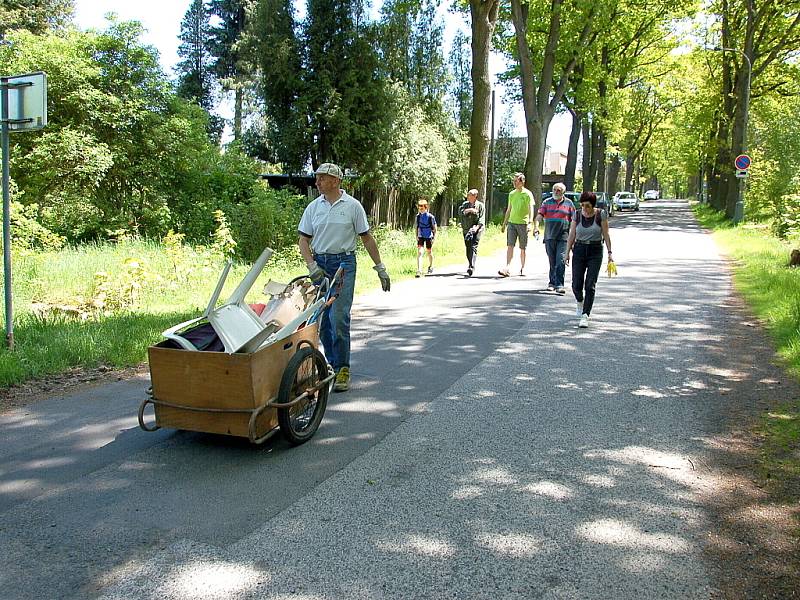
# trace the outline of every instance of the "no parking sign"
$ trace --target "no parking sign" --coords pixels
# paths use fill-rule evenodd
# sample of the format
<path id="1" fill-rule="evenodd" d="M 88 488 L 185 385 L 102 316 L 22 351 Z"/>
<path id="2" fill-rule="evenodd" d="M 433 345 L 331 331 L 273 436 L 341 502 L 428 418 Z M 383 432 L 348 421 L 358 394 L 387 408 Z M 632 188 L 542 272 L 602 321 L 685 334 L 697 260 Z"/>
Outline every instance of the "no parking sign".
<path id="1" fill-rule="evenodd" d="M 751 159 L 747 154 L 742 154 L 737 156 L 734 162 L 734 166 L 735 166 L 737 170 L 748 170 L 751 165 Z"/>

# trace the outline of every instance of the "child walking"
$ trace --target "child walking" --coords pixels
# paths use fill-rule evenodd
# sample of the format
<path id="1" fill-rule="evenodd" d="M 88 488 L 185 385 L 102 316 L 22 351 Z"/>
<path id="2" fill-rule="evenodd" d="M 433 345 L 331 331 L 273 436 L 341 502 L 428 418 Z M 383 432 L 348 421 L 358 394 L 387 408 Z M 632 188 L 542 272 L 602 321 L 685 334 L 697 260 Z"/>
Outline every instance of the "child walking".
<path id="1" fill-rule="evenodd" d="M 416 278 L 422 277 L 423 250 L 427 254 L 428 262 L 427 274 L 431 274 L 433 261 L 432 247 L 437 229 L 437 225 L 435 217 L 428 211 L 428 201 L 422 198 L 418 202 L 418 213 L 416 217 L 417 239 L 417 246 L 418 250 Z"/>

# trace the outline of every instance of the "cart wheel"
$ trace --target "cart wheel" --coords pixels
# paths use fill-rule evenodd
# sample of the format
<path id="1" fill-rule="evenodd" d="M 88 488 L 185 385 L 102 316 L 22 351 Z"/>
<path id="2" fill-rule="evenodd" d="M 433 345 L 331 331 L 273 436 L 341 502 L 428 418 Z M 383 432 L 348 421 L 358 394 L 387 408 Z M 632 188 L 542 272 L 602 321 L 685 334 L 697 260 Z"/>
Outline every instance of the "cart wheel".
<path id="1" fill-rule="evenodd" d="M 279 408 L 277 412 L 280 429 L 291 445 L 299 445 L 309 440 L 316 432 L 325 412 L 330 386 L 321 384 L 328 374 L 327 363 L 322 354 L 314 348 L 302 345 L 289 361 L 281 379 L 278 395 L 278 403 L 288 403 L 312 388 L 318 388 L 295 405 L 285 408 Z"/>

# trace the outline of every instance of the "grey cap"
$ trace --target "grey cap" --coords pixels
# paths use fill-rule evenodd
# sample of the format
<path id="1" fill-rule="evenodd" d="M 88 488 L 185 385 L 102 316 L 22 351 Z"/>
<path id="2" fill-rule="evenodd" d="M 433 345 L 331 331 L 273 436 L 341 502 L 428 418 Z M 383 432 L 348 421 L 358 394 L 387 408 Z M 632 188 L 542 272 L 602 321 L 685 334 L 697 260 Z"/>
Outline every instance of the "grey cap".
<path id="1" fill-rule="evenodd" d="M 343 177 L 343 173 L 340 167 L 333 163 L 321 163 L 315 172 L 316 175 L 326 174 L 337 178 L 341 180 Z"/>

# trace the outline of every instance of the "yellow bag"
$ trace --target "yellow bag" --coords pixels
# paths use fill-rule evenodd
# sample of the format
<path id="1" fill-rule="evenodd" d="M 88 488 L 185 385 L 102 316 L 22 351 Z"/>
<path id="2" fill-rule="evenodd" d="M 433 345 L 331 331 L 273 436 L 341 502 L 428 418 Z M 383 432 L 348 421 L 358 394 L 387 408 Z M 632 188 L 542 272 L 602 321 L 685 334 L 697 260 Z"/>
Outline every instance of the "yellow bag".
<path id="1" fill-rule="evenodd" d="M 607 273 L 608 277 L 616 276 L 617 274 L 617 268 L 613 260 L 609 260 L 607 266 Z"/>

